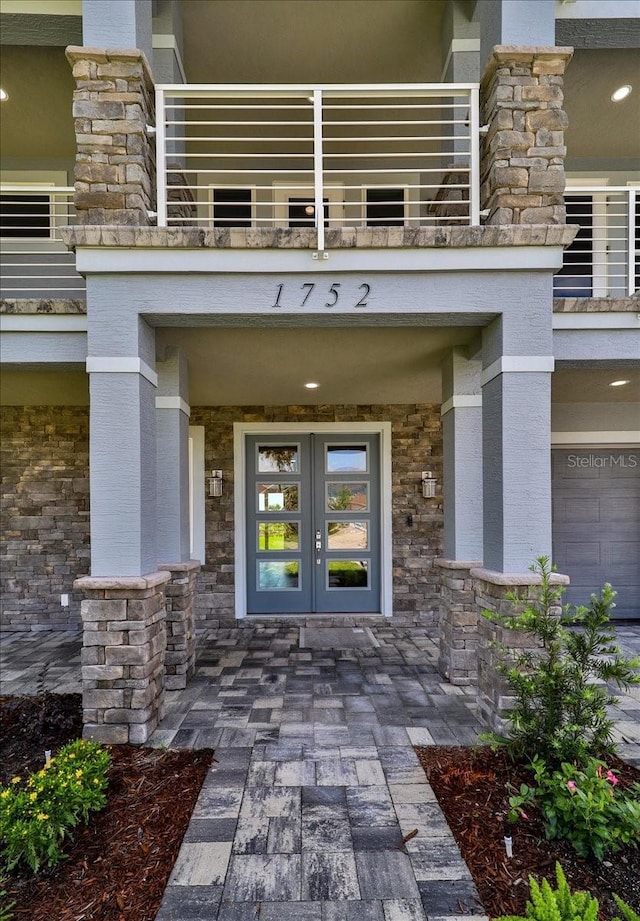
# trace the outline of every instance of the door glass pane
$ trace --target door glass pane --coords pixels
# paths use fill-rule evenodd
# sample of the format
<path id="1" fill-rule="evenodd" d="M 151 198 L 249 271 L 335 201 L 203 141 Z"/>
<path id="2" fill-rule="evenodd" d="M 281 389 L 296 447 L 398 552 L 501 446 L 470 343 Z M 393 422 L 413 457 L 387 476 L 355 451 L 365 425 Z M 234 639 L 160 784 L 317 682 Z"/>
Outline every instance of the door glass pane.
<path id="1" fill-rule="evenodd" d="M 367 522 L 357 521 L 329 521 L 327 524 L 327 547 L 329 550 L 358 549 L 368 549 L 368 527 Z"/>
<path id="2" fill-rule="evenodd" d="M 326 449 L 326 473 L 359 473 L 367 471 L 367 445 L 361 445 L 349 446 L 345 445 L 329 445 Z"/>
<path id="3" fill-rule="evenodd" d="M 258 472 L 261 473 L 265 472 L 269 473 L 278 472 L 299 472 L 299 445 L 261 445 L 258 449 Z"/>
<path id="4" fill-rule="evenodd" d="M 299 522 L 283 522 L 267 521 L 269 522 L 258 522 L 258 549 L 262 551 L 285 550 L 295 550 L 299 549 Z"/>
<path id="5" fill-rule="evenodd" d="M 368 562 L 359 560 L 335 560 L 328 562 L 328 588 L 338 588 L 342 589 L 355 588 L 368 588 Z"/>
<path id="6" fill-rule="evenodd" d="M 299 497 L 298 484 L 284 483 L 259 483 L 257 488 L 258 490 L 258 511 L 262 512 L 269 511 L 299 511 Z"/>
<path id="7" fill-rule="evenodd" d="M 298 590 L 300 586 L 299 571 L 299 561 L 258 561 L 258 590 L 274 590 L 278 591 L 289 590 Z"/>
<path id="8" fill-rule="evenodd" d="M 368 484 L 364 483 L 356 483 L 332 482 L 327 484 L 326 510 L 331 511 L 358 511 L 360 512 L 368 510 Z"/>

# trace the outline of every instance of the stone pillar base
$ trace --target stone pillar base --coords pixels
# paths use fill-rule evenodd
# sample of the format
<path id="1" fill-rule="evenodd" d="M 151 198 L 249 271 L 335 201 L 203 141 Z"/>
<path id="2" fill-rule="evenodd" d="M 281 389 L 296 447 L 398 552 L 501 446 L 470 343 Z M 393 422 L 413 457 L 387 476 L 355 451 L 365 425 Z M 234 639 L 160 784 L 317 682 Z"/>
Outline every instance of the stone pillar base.
<path id="1" fill-rule="evenodd" d="M 475 561 L 469 562 L 443 559 L 439 559 L 435 561 L 441 570 L 441 596 L 444 608 L 444 613 L 440 625 L 440 637 L 438 667 L 439 673 L 453 685 L 466 685 L 475 684 L 477 680 L 478 613 L 475 603 L 474 583 L 469 570 L 481 566 L 481 562 Z"/>
<path id="2" fill-rule="evenodd" d="M 86 595 L 81 605 L 83 628 L 82 671 L 83 693 L 83 736 L 103 743 L 141 743 L 147 740 L 164 714 L 164 664 L 166 644 L 164 585 L 171 579 L 171 572 L 159 571 L 142 577 L 83 577 L 75 581 L 74 588 Z"/>
<path id="3" fill-rule="evenodd" d="M 510 630 L 480 615 L 481 611 L 492 611 L 504 616 L 514 615 L 514 604 L 506 597 L 508 593 L 516 591 L 523 599 L 536 598 L 536 586 L 540 586 L 540 577 L 533 573 L 502 573 L 479 568 L 471 570 L 470 575 L 475 581 L 476 606 L 478 611 L 478 701 L 480 717 L 490 730 L 502 735 L 508 732 L 510 712 L 513 708 L 514 700 L 510 695 L 506 680 L 499 670 L 507 661 L 500 647 L 519 653 L 527 649 L 538 650 L 539 645 L 531 634 Z M 568 584 L 569 576 L 554 573 L 550 579 L 555 584 Z"/>
<path id="4" fill-rule="evenodd" d="M 185 688 L 195 672 L 196 642 L 194 620 L 194 603 L 197 576 L 201 563 L 196 560 L 177 563 L 163 563 L 160 568 L 170 573 L 171 578 L 165 589 L 166 599 L 166 623 L 167 643 L 165 661 L 165 690 L 179 690 Z"/>

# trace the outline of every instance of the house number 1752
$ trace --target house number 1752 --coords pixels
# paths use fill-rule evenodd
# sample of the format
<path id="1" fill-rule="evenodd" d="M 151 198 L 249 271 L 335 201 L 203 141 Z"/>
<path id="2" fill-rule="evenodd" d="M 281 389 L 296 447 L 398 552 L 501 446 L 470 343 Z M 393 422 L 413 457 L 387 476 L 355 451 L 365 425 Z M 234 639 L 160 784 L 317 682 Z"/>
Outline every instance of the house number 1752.
<path id="1" fill-rule="evenodd" d="M 308 282 L 301 285 L 299 289 L 294 285 L 288 285 L 286 291 L 284 282 L 277 285 L 277 289 L 272 307 L 277 308 L 288 306 L 295 308 L 309 306 L 323 306 L 327 308 L 336 307 L 340 302 L 341 306 L 364 307 L 368 306 L 367 300 L 372 287 L 366 283 L 359 285 L 355 294 L 351 291 L 349 295 L 342 291 L 342 283 L 332 283 L 328 289 L 323 285 Z M 285 304 L 285 300 L 290 303 Z"/>

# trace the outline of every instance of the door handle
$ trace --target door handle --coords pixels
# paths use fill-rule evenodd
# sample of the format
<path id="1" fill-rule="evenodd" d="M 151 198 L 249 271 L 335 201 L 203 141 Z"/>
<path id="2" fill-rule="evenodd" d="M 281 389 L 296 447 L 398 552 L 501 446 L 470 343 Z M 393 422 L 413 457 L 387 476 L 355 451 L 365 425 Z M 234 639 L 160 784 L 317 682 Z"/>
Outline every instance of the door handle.
<path id="1" fill-rule="evenodd" d="M 321 532 L 320 530 L 316 530 L 315 535 L 315 549 L 318 551 L 322 549 L 322 537 Z"/>

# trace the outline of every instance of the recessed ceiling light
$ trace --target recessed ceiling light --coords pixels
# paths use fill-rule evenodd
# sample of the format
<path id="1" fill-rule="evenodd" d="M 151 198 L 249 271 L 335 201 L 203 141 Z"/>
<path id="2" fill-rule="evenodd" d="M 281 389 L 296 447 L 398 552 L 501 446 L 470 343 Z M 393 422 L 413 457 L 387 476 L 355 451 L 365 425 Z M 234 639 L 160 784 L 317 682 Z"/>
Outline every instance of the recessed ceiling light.
<path id="1" fill-rule="evenodd" d="M 0 88 L 0 101 L 4 101 L 8 99 L 9 98 L 8 94 L 4 89 Z"/>
<path id="2" fill-rule="evenodd" d="M 627 98 L 632 91 L 632 86 L 628 84 L 618 87 L 611 95 L 611 100 L 615 102 L 621 101 Z"/>
<path id="3" fill-rule="evenodd" d="M 319 383 L 315 382 L 308 382 L 304 384 L 304 388 L 312 390 L 316 389 L 320 386 Z"/>
<path id="4" fill-rule="evenodd" d="M 622 380 L 617 380 L 610 383 L 609 386 L 613 387 L 617 387 L 625 385 L 629 383 L 631 381 L 624 379 L 620 379 Z"/>

